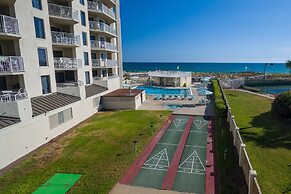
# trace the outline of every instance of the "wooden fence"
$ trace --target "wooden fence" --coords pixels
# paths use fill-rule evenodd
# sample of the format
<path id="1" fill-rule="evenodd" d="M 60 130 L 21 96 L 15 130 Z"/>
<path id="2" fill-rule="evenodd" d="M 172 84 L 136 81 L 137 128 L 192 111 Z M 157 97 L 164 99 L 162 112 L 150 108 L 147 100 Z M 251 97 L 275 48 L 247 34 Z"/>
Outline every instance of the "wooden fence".
<path id="1" fill-rule="evenodd" d="M 239 165 L 242 169 L 245 177 L 248 188 L 248 194 L 262 194 L 256 177 L 257 175 L 251 164 L 250 160 L 247 153 L 246 146 L 243 141 L 241 137 L 239 128 L 236 123 L 235 118 L 232 114 L 231 112 L 231 108 L 228 102 L 222 87 L 221 86 L 219 81 L 218 80 L 218 84 L 222 93 L 223 99 L 225 103 L 227 110 L 227 121 L 229 124 L 229 129 L 232 134 L 233 140 L 233 145 L 236 149 L 238 154 L 239 160 Z"/>

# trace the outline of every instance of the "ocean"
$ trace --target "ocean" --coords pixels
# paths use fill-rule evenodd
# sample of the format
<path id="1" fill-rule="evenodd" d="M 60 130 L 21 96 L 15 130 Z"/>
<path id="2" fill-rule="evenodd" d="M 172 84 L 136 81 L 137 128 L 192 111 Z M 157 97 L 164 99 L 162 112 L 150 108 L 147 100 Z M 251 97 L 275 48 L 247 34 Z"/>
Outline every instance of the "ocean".
<path id="1" fill-rule="evenodd" d="M 264 73 L 264 63 L 182 63 L 184 62 L 179 63 L 175 63 L 143 62 L 124 62 L 123 65 L 124 71 L 133 72 L 144 72 L 156 70 L 177 70 L 177 67 L 180 71 L 201 72 L 227 73 L 251 72 Z M 278 74 L 281 73 L 289 73 L 289 69 L 285 67 L 285 64 L 281 63 L 275 63 L 274 65 L 270 65 L 266 66 L 266 73 Z"/>

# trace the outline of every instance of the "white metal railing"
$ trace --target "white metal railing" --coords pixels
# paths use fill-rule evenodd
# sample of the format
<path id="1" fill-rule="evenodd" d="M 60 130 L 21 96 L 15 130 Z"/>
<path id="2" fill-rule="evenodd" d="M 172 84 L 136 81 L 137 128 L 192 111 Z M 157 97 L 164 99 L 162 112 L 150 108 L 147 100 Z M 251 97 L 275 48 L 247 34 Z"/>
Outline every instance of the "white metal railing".
<path id="1" fill-rule="evenodd" d="M 80 36 L 75 36 L 74 33 L 58 32 L 53 31 L 51 32 L 52 38 L 52 42 L 55 43 L 59 44 L 76 45 L 80 45 Z"/>
<path id="2" fill-rule="evenodd" d="M 17 101 L 21 100 L 26 99 L 28 98 L 28 94 L 26 90 L 24 89 L 19 89 L 18 92 L 6 91 L 2 91 L 0 95 L 0 102 L 10 102 Z"/>
<path id="3" fill-rule="evenodd" d="M 103 14 L 107 15 L 112 18 L 115 19 L 115 12 L 111 9 L 110 9 L 103 4 L 101 3 L 96 2 L 88 1 L 88 10 L 96 11 L 101 13 L 105 13 Z"/>
<path id="4" fill-rule="evenodd" d="M 99 77 L 95 77 L 92 79 L 97 80 L 108 80 L 112 79 L 117 78 L 120 76 L 118 75 L 111 75 L 107 76 Z"/>
<path id="5" fill-rule="evenodd" d="M 22 72 L 24 71 L 24 66 L 23 59 L 22 57 L 14 56 L 0 56 L 0 73 L 9 72 L 7 73 Z"/>
<path id="6" fill-rule="evenodd" d="M 73 10 L 71 7 L 58 5 L 56 4 L 48 3 L 48 8 L 49 14 L 50 16 L 54 16 L 68 19 L 72 19 L 78 21 L 78 11 Z"/>
<path id="7" fill-rule="evenodd" d="M 0 32 L 10 34 L 14 34 L 19 35 L 19 27 L 18 20 L 15 18 L 9 16 L 1 15 L 0 16 Z"/>
<path id="8" fill-rule="evenodd" d="M 61 83 L 57 83 L 57 87 L 74 87 L 83 86 L 84 85 L 83 81 L 79 80 L 77 82 L 73 82 Z"/>
<path id="9" fill-rule="evenodd" d="M 95 67 L 116 67 L 117 65 L 117 60 L 108 59 L 102 60 L 104 59 L 92 59 L 92 66 Z"/>
<path id="10" fill-rule="evenodd" d="M 54 58 L 54 64 L 55 68 L 62 69 L 76 69 L 81 67 L 82 65 L 82 61 L 81 59 L 71 58 L 63 57 L 59 57 L 61 58 Z"/>
<path id="11" fill-rule="evenodd" d="M 97 41 L 91 40 L 91 47 L 92 49 L 105 50 L 117 51 L 117 45 L 113 43 L 111 43 L 104 41 Z"/>
<path id="12" fill-rule="evenodd" d="M 152 71 L 148 72 L 148 76 L 153 77 L 191 77 L 192 75 L 192 73 L 190 72 L 174 71 L 161 71 L 157 70 L 159 71 Z"/>
<path id="13" fill-rule="evenodd" d="M 111 34 L 116 35 L 116 31 L 115 28 L 112 27 L 104 23 L 102 23 L 94 21 L 90 21 L 89 24 L 91 30 L 96 30 L 106 32 Z"/>

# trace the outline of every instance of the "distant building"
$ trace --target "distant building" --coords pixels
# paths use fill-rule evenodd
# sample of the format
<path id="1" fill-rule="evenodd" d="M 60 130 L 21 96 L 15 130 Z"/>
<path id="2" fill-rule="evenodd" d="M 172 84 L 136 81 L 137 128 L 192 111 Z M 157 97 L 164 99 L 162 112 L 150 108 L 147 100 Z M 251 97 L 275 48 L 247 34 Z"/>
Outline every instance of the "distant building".
<path id="1" fill-rule="evenodd" d="M 151 71 L 147 73 L 151 84 L 159 86 L 177 87 L 190 86 L 191 84 L 192 78 L 192 74 L 191 72 L 173 71 Z"/>
<path id="2" fill-rule="evenodd" d="M 4 167 L 71 128 L 91 116 L 99 110 L 100 97 L 121 87 L 123 77 L 120 26 L 120 15 L 119 0 L 20 0 L 0 0 L 0 159 L 0 170 Z"/>

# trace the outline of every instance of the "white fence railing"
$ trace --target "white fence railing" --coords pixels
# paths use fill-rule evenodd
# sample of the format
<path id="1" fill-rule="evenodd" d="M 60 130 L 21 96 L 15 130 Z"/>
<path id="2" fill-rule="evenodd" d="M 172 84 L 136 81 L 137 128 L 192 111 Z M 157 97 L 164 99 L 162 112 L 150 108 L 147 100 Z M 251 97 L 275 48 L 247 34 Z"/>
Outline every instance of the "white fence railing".
<path id="1" fill-rule="evenodd" d="M 109 33 L 115 35 L 116 35 L 116 31 L 115 28 L 112 27 L 104 23 L 102 23 L 94 21 L 90 21 L 89 24 L 91 30 L 96 30 Z"/>
<path id="2" fill-rule="evenodd" d="M 17 101 L 21 100 L 26 99 L 28 98 L 28 94 L 26 90 L 24 89 L 19 89 L 19 91 L 18 92 L 6 91 L 2 91 L 0 95 L 0 102 L 10 102 Z"/>
<path id="3" fill-rule="evenodd" d="M 116 67 L 117 65 L 117 60 L 105 59 L 107 60 L 99 59 L 92 59 L 92 66 L 95 67 Z"/>
<path id="4" fill-rule="evenodd" d="M 57 87 L 74 87 L 83 86 L 84 85 L 83 81 L 79 80 L 77 82 L 73 82 L 63 83 L 57 83 Z"/>
<path id="5" fill-rule="evenodd" d="M 11 34 L 19 35 L 19 27 L 18 20 L 15 18 L 9 16 L 1 15 L 0 16 L 0 33 L 4 33 Z"/>
<path id="6" fill-rule="evenodd" d="M 78 11 L 73 10 L 71 7 L 58 5 L 56 4 L 48 3 L 48 7 L 49 15 L 51 16 L 62 17 L 60 18 L 71 19 L 77 21 L 78 21 Z"/>
<path id="7" fill-rule="evenodd" d="M 91 40 L 91 48 L 93 49 L 104 50 L 117 51 L 117 45 L 113 43 L 111 43 L 104 41 L 97 41 Z"/>
<path id="8" fill-rule="evenodd" d="M 63 57 L 59 57 L 61 58 L 54 58 L 54 64 L 55 68 L 60 69 L 76 69 L 81 67 L 82 65 L 82 61 L 81 59 L 71 58 Z"/>
<path id="9" fill-rule="evenodd" d="M 192 75 L 192 73 L 191 72 L 175 71 L 164 71 L 158 70 L 156 71 L 152 71 L 148 72 L 148 76 L 153 77 L 191 77 Z"/>
<path id="10" fill-rule="evenodd" d="M 95 77 L 92 79 L 97 80 L 108 80 L 120 77 L 117 75 L 111 75 L 109 76 L 99 77 Z"/>
<path id="11" fill-rule="evenodd" d="M 223 99 L 226 105 L 227 109 L 227 120 L 229 124 L 229 129 L 232 134 L 233 138 L 233 144 L 237 151 L 239 159 L 239 165 L 242 169 L 245 177 L 248 188 L 248 194 L 262 194 L 258 182 L 256 178 L 257 175 L 251 164 L 250 160 L 247 153 L 246 146 L 243 141 L 240 134 L 240 130 L 236 123 L 235 118 L 231 113 L 231 109 L 224 92 L 219 81 L 218 82 L 219 86 L 222 93 Z"/>
<path id="12" fill-rule="evenodd" d="M 23 59 L 22 57 L 14 56 L 0 56 L 0 73 L 8 73 L 23 72 L 24 70 L 24 66 Z"/>
<path id="13" fill-rule="evenodd" d="M 88 1 L 88 10 L 96 11 L 102 13 L 103 13 L 108 16 L 114 19 L 115 19 L 116 15 L 115 17 L 115 12 L 111 9 L 110 9 L 103 4 L 101 3 L 96 2 Z"/>
<path id="14" fill-rule="evenodd" d="M 58 44 L 75 45 L 80 45 L 80 36 L 75 36 L 74 33 L 58 32 L 53 31 L 51 32 L 52 38 L 52 42 Z"/>

